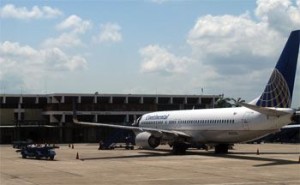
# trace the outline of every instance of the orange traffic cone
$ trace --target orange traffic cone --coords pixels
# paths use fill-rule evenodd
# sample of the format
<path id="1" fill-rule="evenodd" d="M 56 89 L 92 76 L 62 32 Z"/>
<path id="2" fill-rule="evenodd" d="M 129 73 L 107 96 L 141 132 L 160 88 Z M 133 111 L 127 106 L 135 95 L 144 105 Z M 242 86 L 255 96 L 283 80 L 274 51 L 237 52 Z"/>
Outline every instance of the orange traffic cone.
<path id="1" fill-rule="evenodd" d="M 79 155 L 77 151 L 76 159 L 79 159 Z"/>
<path id="2" fill-rule="evenodd" d="M 256 154 L 259 155 L 260 155 L 259 149 L 257 147 L 257 151 Z"/>

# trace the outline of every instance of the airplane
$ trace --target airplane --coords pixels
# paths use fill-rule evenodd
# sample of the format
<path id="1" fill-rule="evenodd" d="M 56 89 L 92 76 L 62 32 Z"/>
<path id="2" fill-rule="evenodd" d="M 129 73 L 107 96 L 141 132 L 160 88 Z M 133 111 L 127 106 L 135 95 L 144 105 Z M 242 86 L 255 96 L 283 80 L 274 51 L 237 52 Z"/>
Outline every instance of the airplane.
<path id="1" fill-rule="evenodd" d="M 272 133 L 278 132 L 282 128 L 288 128 L 299 127 L 299 125 L 286 125 L 296 120 L 296 116 L 300 115 L 300 111 L 290 108 L 292 100 L 295 77 L 299 50 L 300 36 L 300 30 L 294 30 L 290 35 L 275 67 L 263 92 L 260 96 L 249 103 L 244 103 L 240 102 L 241 107 L 185 110 L 161 111 L 145 114 L 140 117 L 130 126 L 115 125 L 111 124 L 87 122 L 78 121 L 75 113 L 72 121 L 76 124 L 132 130 L 135 134 L 135 141 L 136 145 L 145 149 L 154 149 L 162 144 L 169 144 L 172 148 L 173 154 L 184 154 L 188 148 L 199 146 L 213 146 L 215 149 L 215 153 L 219 153 L 226 154 L 231 146 L 235 143 L 251 141 L 262 137 Z"/>

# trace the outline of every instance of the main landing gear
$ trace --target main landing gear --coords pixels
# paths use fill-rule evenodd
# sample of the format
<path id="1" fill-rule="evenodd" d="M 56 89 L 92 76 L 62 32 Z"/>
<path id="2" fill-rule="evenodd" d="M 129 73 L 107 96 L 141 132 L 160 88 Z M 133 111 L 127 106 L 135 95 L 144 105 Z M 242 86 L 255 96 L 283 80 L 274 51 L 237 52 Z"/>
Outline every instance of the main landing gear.
<path id="1" fill-rule="evenodd" d="M 215 146 L 215 154 L 227 154 L 228 152 L 228 150 L 231 145 L 227 144 L 219 144 Z"/>
<path id="2" fill-rule="evenodd" d="M 189 148 L 189 144 L 183 143 L 174 143 L 173 145 L 172 152 L 173 154 L 178 155 L 183 155 L 185 154 L 187 149 Z"/>
<path id="3" fill-rule="evenodd" d="M 176 155 L 183 155 L 187 152 L 186 151 L 190 146 L 190 144 L 186 143 L 175 143 L 171 146 L 173 147 L 172 149 L 172 153 Z M 215 147 L 215 154 L 227 154 L 229 149 L 232 148 L 233 145 L 231 144 L 217 144 Z"/>

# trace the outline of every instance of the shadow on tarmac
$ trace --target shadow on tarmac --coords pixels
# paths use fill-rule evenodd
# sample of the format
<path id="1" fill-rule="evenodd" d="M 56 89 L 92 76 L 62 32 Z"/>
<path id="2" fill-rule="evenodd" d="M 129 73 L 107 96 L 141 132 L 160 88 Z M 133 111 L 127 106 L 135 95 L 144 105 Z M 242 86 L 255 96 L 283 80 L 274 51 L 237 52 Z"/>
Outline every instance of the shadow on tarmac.
<path id="1" fill-rule="evenodd" d="M 202 156 L 219 158 L 223 158 L 240 160 L 261 161 L 266 162 L 268 163 L 254 165 L 254 167 L 274 166 L 279 165 L 284 165 L 299 164 L 299 161 L 296 160 L 278 159 L 263 157 L 263 155 L 290 154 L 300 154 L 296 152 L 295 153 L 285 152 L 262 152 L 258 156 L 256 152 L 238 152 L 236 153 L 230 152 L 227 154 L 216 154 L 212 152 L 205 152 L 197 150 L 188 150 L 185 155 L 190 156 L 192 155 L 201 157 Z M 85 158 L 81 158 L 82 161 L 89 160 L 99 160 L 120 159 L 131 159 L 135 158 L 164 157 L 179 156 L 177 155 L 173 155 L 170 150 L 164 149 L 159 149 L 157 150 L 143 150 L 138 153 L 140 154 L 125 156 L 113 156 L 105 157 Z"/>

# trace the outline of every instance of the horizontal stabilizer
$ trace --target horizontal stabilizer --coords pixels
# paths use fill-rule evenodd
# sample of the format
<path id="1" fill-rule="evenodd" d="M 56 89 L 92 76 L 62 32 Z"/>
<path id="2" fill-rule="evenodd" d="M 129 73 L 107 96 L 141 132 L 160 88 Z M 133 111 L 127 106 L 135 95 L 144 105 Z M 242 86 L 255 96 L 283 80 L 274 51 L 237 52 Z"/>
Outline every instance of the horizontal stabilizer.
<path id="1" fill-rule="evenodd" d="M 275 109 L 263 107 L 261 107 L 254 105 L 241 102 L 238 102 L 239 105 L 240 103 L 240 105 L 253 110 L 266 115 L 269 116 L 279 116 L 289 114 L 288 112 L 280 111 Z"/>
<path id="2" fill-rule="evenodd" d="M 300 128 L 300 124 L 295 124 L 297 125 L 287 125 L 281 128 L 284 129 L 296 128 Z"/>

